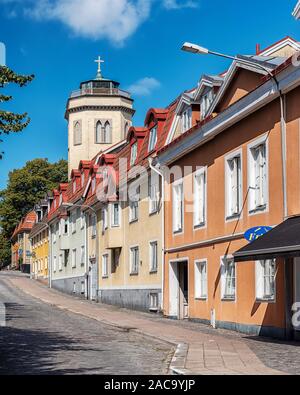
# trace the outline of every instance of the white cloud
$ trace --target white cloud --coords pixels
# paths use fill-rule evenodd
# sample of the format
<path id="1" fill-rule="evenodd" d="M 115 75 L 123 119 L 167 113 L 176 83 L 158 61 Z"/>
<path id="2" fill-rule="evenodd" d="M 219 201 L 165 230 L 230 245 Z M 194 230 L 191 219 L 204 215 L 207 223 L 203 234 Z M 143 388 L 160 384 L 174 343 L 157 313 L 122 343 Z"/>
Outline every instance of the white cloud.
<path id="1" fill-rule="evenodd" d="M 139 96 L 147 96 L 151 94 L 153 90 L 154 90 L 160 87 L 160 82 L 154 78 L 150 77 L 146 77 L 144 78 L 139 80 L 127 88 L 128 91 L 134 95 Z"/>
<path id="2" fill-rule="evenodd" d="M 129 37 L 136 32 L 140 25 L 149 18 L 151 9 L 154 3 L 161 2 L 161 0 L 0 0 L 0 4 L 4 4 L 10 8 L 11 16 L 16 16 L 16 13 L 22 12 L 27 16 L 39 21 L 50 20 L 59 21 L 68 27 L 75 35 L 95 39 L 100 39 L 107 38 L 111 41 L 117 44 L 121 44 Z M 162 5 L 165 9 L 171 10 L 197 6 L 197 0 L 162 0 Z"/>
<path id="3" fill-rule="evenodd" d="M 172 9 L 191 8 L 197 8 L 199 5 L 199 1 L 195 0 L 185 0 L 187 1 L 179 0 L 163 0 L 163 4 L 165 8 L 170 10 Z"/>

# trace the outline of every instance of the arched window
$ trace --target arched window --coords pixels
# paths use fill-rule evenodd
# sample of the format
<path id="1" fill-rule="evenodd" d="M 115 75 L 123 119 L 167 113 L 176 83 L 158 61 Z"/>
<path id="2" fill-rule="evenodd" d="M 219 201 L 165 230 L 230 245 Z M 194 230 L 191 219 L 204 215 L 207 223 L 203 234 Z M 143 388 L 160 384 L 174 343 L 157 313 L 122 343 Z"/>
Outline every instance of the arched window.
<path id="1" fill-rule="evenodd" d="M 129 130 L 129 124 L 127 121 L 125 124 L 124 135 L 125 139 L 127 135 Z"/>
<path id="2" fill-rule="evenodd" d="M 74 145 L 81 145 L 82 143 L 82 130 L 81 123 L 80 121 L 76 121 L 74 125 Z"/>
<path id="3" fill-rule="evenodd" d="M 102 142 L 102 125 L 100 121 L 98 121 L 96 125 L 95 140 L 96 143 L 99 144 Z"/>
<path id="4" fill-rule="evenodd" d="M 104 126 L 103 131 L 103 143 L 111 143 L 111 126 L 109 122 L 110 121 L 107 121 Z"/>

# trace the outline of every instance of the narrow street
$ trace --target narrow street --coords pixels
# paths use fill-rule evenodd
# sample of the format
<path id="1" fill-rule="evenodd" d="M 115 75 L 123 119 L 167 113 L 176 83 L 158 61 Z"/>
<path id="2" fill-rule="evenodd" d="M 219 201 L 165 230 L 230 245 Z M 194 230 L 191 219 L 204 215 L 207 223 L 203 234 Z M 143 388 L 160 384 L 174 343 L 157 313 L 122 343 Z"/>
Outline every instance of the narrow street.
<path id="1" fill-rule="evenodd" d="M 0 276 L 0 302 L 5 304 L 7 319 L 6 327 L 0 327 L 0 374 L 50 375 L 85 374 L 127 374 L 154 374 L 159 375 L 167 372 L 171 349 L 168 345 L 117 329 L 113 329 L 94 320 L 65 311 L 39 301 L 18 290 L 13 288 Z"/>

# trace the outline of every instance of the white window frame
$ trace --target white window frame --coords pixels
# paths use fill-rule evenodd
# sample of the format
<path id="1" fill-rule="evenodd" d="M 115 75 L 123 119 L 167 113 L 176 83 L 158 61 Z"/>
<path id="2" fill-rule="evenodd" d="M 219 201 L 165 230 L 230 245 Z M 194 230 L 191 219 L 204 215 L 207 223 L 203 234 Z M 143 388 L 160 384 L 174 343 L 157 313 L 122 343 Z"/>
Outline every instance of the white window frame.
<path id="1" fill-rule="evenodd" d="M 156 214 L 159 210 L 160 188 L 160 183 L 159 178 L 156 174 L 154 175 L 150 174 L 149 179 L 149 186 L 148 184 L 149 192 L 149 215 Z"/>
<path id="2" fill-rule="evenodd" d="M 108 220 L 109 219 L 108 212 L 108 207 L 106 206 L 102 208 L 102 231 L 105 232 L 108 228 L 109 227 Z"/>
<path id="3" fill-rule="evenodd" d="M 173 221 L 172 219 L 173 225 L 173 234 L 179 234 L 183 233 L 184 229 L 184 207 L 185 209 L 184 200 L 184 185 L 183 178 L 179 180 L 175 181 L 172 186 L 172 209 Z M 177 196 L 175 200 L 175 197 L 177 194 L 176 190 L 180 185 L 181 187 L 181 200 L 177 207 Z M 181 207 L 181 215 L 180 213 L 181 218 L 179 220 L 178 217 L 179 210 Z"/>
<path id="4" fill-rule="evenodd" d="M 130 166 L 134 166 L 135 163 L 137 159 L 138 149 L 138 143 L 137 141 L 131 145 L 131 149 L 130 162 Z"/>
<path id="5" fill-rule="evenodd" d="M 249 191 L 248 206 L 249 214 L 252 215 L 268 211 L 269 203 L 269 153 L 268 140 L 267 135 L 263 135 L 248 145 L 248 185 Z M 262 205 L 256 204 L 256 194 L 257 192 L 255 174 L 255 161 L 253 155 L 253 150 L 261 145 L 265 145 L 265 169 L 263 177 L 265 178 L 265 184 L 263 193 L 264 201 Z"/>
<path id="6" fill-rule="evenodd" d="M 192 118 L 193 114 L 191 106 L 190 106 L 184 110 L 181 117 L 182 121 L 182 133 L 184 133 L 190 129 L 191 129 L 192 125 Z"/>
<path id="7" fill-rule="evenodd" d="M 77 264 L 77 249 L 75 248 L 76 249 L 72 249 L 72 268 L 76 268 Z"/>
<path id="8" fill-rule="evenodd" d="M 195 299 L 198 300 L 207 300 L 208 298 L 208 263 L 207 259 L 203 259 L 199 260 L 195 260 L 194 265 L 196 266 L 194 267 L 195 273 L 194 277 L 195 279 Z M 201 267 L 202 267 L 205 266 L 206 271 L 205 276 L 207 276 L 203 278 L 203 272 L 201 271 Z"/>
<path id="9" fill-rule="evenodd" d="M 225 157 L 225 211 L 226 221 L 241 216 L 242 212 L 243 204 L 243 166 L 242 149 L 240 149 L 231 153 Z M 237 169 L 237 174 L 238 176 L 236 180 L 237 185 L 236 195 L 235 198 L 232 193 L 234 187 L 233 183 L 232 172 L 230 164 L 235 158 L 239 158 L 239 166 Z M 236 208 L 233 207 L 236 206 Z"/>
<path id="10" fill-rule="evenodd" d="M 153 240 L 149 242 L 149 267 L 150 273 L 157 273 L 158 271 L 158 240 Z M 155 253 L 155 257 L 153 253 L 153 251 L 154 253 L 154 246 L 156 246 Z M 155 259 L 155 265 L 153 265 L 154 261 L 154 257 Z"/>
<path id="11" fill-rule="evenodd" d="M 203 96 L 202 95 L 200 103 L 201 119 L 204 120 L 214 99 L 214 95 L 213 88 L 207 90 Z"/>
<path id="12" fill-rule="evenodd" d="M 156 148 L 158 136 L 157 133 L 157 125 L 150 130 L 149 139 L 148 152 L 152 152 Z"/>
<path id="13" fill-rule="evenodd" d="M 133 223 L 138 221 L 139 217 L 139 200 L 133 200 L 129 199 L 129 223 Z"/>
<path id="14" fill-rule="evenodd" d="M 111 219 L 111 228 L 117 228 L 121 226 L 121 206 L 119 202 L 113 202 L 115 203 L 111 203 L 110 207 Z M 115 206 L 118 206 L 118 215 L 117 222 L 115 222 L 116 217 L 115 216 L 115 209 L 114 211 Z"/>
<path id="15" fill-rule="evenodd" d="M 224 256 L 222 257 L 221 258 L 221 300 L 225 302 L 227 301 L 232 302 L 236 301 L 237 295 L 237 266 L 235 261 L 234 263 L 234 258 L 231 256 Z M 232 294 L 227 294 L 226 289 L 227 284 L 226 284 L 228 280 L 227 277 L 226 264 L 227 266 L 228 262 L 233 262 L 234 266 L 234 275 L 231 279 L 230 281 L 234 280 L 234 285 L 235 283 L 234 289 L 234 293 Z"/>
<path id="16" fill-rule="evenodd" d="M 130 247 L 129 255 L 130 257 L 130 275 L 137 275 L 139 274 L 140 258 L 140 249 L 138 245 L 136 245 Z M 133 256 L 134 252 L 136 255 L 136 250 L 137 252 L 137 262 L 133 262 L 133 258 L 136 257 L 134 254 Z M 138 266 L 135 268 L 134 267 L 135 264 Z M 136 270 L 132 270 L 135 269 L 137 269 Z"/>
<path id="17" fill-rule="evenodd" d="M 255 262 L 255 272 L 256 294 L 256 301 L 262 301 L 271 303 L 276 301 L 276 286 L 277 268 L 277 264 L 276 259 L 271 259 L 267 260 L 260 260 Z M 272 262 L 274 263 L 274 271 L 273 275 L 271 274 L 266 275 L 265 270 L 267 268 L 262 265 L 263 264 L 265 265 Z M 269 287 L 270 290 L 272 286 L 271 281 L 272 277 L 273 280 L 274 295 L 268 294 L 264 291 Z M 267 280 L 269 280 L 269 284 L 266 283 Z"/>
<path id="18" fill-rule="evenodd" d="M 108 278 L 109 276 L 109 254 L 107 253 L 102 255 L 102 278 Z"/>
<path id="19" fill-rule="evenodd" d="M 84 265 L 85 263 L 85 246 L 83 245 L 81 246 L 80 255 L 80 261 L 81 265 Z"/>
<path id="20" fill-rule="evenodd" d="M 61 253 L 59 256 L 59 261 L 58 270 L 61 271 L 63 270 L 63 256 Z"/>
<path id="21" fill-rule="evenodd" d="M 204 168 L 199 169 L 195 172 L 193 177 L 194 191 L 194 214 L 193 218 L 194 224 L 194 229 L 199 229 L 205 227 L 207 222 L 207 167 L 202 167 Z M 199 191 L 200 188 L 197 182 L 197 178 L 202 177 L 204 178 L 203 189 Z M 201 208 L 201 202 L 203 203 Z"/>

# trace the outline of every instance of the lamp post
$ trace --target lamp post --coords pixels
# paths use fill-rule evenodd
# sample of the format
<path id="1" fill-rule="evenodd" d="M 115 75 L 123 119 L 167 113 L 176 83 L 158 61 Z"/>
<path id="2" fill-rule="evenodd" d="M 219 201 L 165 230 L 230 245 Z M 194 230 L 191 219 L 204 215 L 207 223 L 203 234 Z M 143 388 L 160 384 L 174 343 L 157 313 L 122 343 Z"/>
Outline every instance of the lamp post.
<path id="1" fill-rule="evenodd" d="M 266 73 L 275 83 L 280 99 L 280 118 L 281 140 L 281 149 L 282 169 L 283 191 L 283 220 L 287 219 L 288 215 L 287 197 L 286 166 L 286 126 L 285 115 L 284 96 L 280 88 L 279 82 L 275 75 L 267 68 L 262 65 L 250 60 L 237 57 L 213 51 L 199 45 L 187 42 L 185 42 L 181 49 L 186 52 L 194 54 L 203 55 L 212 55 L 240 62 L 240 63 L 260 69 Z"/>
<path id="2" fill-rule="evenodd" d="M 95 209 L 89 205 L 84 204 L 80 204 L 64 202 L 65 203 L 62 203 L 61 207 L 66 208 L 78 207 L 81 208 L 86 208 L 90 210 L 94 213 L 96 222 L 95 230 L 96 240 L 96 264 L 98 267 L 99 251 L 99 242 L 98 238 L 97 219 L 97 213 Z M 87 299 L 89 299 L 89 271 L 88 256 L 87 252 L 88 248 L 87 247 L 88 243 L 87 238 L 87 225 L 86 227 L 87 220 L 85 224 L 86 228 L 85 236 L 86 240 L 86 246 L 85 250 L 86 260 L 87 261 L 86 266 L 86 273 L 85 273 L 87 281 Z M 98 283 L 98 270 L 96 270 L 97 276 L 97 285 Z"/>

